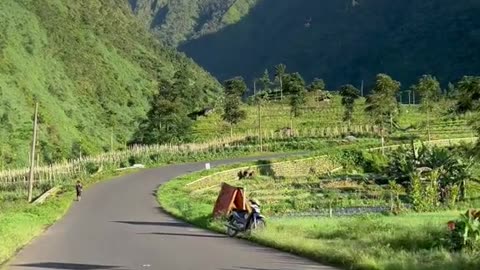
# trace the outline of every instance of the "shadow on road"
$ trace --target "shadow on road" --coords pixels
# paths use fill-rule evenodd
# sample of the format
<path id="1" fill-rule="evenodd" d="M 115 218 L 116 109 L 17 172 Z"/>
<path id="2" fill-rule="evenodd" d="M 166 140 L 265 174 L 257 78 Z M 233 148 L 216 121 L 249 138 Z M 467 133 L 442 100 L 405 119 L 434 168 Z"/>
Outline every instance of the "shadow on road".
<path id="1" fill-rule="evenodd" d="M 110 221 L 116 223 L 134 225 L 153 226 L 175 227 L 187 228 L 192 226 L 188 224 L 177 222 L 151 222 L 133 221 Z"/>
<path id="2" fill-rule="evenodd" d="M 80 264 L 67 263 L 49 262 L 45 262 L 41 263 L 35 263 L 25 264 L 13 265 L 19 267 L 39 268 L 52 269 L 77 270 L 91 270 L 112 269 L 117 269 L 119 270 L 123 268 L 116 266 L 102 265 Z"/>
<path id="3" fill-rule="evenodd" d="M 209 238 L 226 238 L 226 236 L 220 235 L 201 234 L 191 234 L 175 233 L 157 232 L 153 232 L 155 233 L 140 233 L 138 234 L 145 235 L 154 235 L 169 236 L 173 236 L 190 237 Z"/>
<path id="4" fill-rule="evenodd" d="M 235 267 L 231 268 L 223 268 L 219 270 L 280 270 L 282 269 L 274 268 L 262 268 L 246 267 Z"/>

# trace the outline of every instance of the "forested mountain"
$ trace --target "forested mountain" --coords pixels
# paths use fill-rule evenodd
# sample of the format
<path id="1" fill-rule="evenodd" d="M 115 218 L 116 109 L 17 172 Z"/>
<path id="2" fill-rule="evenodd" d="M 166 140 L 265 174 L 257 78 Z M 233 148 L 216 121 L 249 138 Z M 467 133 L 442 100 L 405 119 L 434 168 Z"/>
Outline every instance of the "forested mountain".
<path id="1" fill-rule="evenodd" d="M 228 25 L 233 24 L 241 20 L 259 0 L 128 0 L 134 12 L 146 25 L 150 29 L 162 40 L 168 45 L 175 46 L 187 40 L 197 38 L 203 35 L 216 32 Z"/>
<path id="2" fill-rule="evenodd" d="M 359 86 L 362 79 L 370 83 L 378 72 L 386 72 L 402 82 L 405 88 L 424 73 L 433 73 L 444 83 L 458 79 L 461 75 L 478 73 L 480 69 L 480 16 L 480 0 L 410 0 L 398 1 L 376 0 L 259 0 L 254 2 L 247 15 L 242 15 L 237 23 L 209 29 L 218 31 L 205 35 L 192 34 L 184 35 L 184 29 L 202 29 L 204 18 L 196 12 L 176 12 L 177 8 L 174 3 L 196 8 L 198 3 L 210 3 L 216 1 L 172 0 L 159 14 L 167 14 L 166 19 L 156 21 L 154 25 L 166 34 L 159 36 L 169 42 L 170 36 L 180 35 L 190 39 L 179 47 L 200 64 L 221 80 L 237 75 L 243 75 L 250 83 L 254 77 L 259 77 L 266 68 L 272 69 L 273 64 L 285 63 L 290 71 L 298 71 L 309 81 L 316 77 L 323 78 L 331 90 L 342 84 L 351 83 Z M 217 0 L 225 5 L 233 1 Z M 221 15 L 226 6 L 218 6 Z M 209 14 L 217 14 L 211 10 Z"/>
<path id="3" fill-rule="evenodd" d="M 216 97 L 220 90 L 218 82 L 187 58 L 162 46 L 132 15 L 126 2 L 111 0 L 89 0 L 75 1 L 53 0 L 1 0 L 0 8 L 0 166 L 25 166 L 27 162 L 32 131 L 32 118 L 35 101 L 40 103 L 39 116 L 40 130 L 38 142 L 40 160 L 50 162 L 63 158 L 79 157 L 80 153 L 87 154 L 109 149 L 112 142 L 115 148 L 125 144 L 137 129 L 139 121 L 145 117 L 150 105 L 150 98 L 159 90 L 158 82 L 171 82 L 176 72 L 188 72 L 191 81 L 190 85 L 203 94 L 196 104 L 208 104 Z"/>

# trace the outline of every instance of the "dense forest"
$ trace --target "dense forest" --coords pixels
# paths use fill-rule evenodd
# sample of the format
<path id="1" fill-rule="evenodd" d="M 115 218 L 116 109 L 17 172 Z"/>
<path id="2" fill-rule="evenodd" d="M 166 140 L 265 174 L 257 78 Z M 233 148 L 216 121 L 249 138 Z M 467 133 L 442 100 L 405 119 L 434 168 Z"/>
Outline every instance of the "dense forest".
<path id="1" fill-rule="evenodd" d="M 128 0 L 134 12 L 148 28 L 152 30 L 162 41 L 171 46 L 176 46 L 185 41 L 203 36 L 210 33 L 214 33 L 226 26 L 236 23 L 242 19 L 259 0 Z"/>
<path id="2" fill-rule="evenodd" d="M 239 75 L 244 77 L 250 85 L 254 77 L 260 77 L 266 67 L 272 68 L 275 64 L 284 63 L 293 71 L 299 71 L 309 81 L 316 77 L 324 78 L 328 89 L 335 89 L 346 83 L 353 83 L 358 87 L 363 79 L 371 86 L 377 73 L 388 73 L 408 85 L 412 84 L 419 75 L 432 74 L 442 79 L 442 84 L 459 80 L 463 75 L 476 73 L 480 67 L 480 58 L 478 51 L 480 44 L 480 1 L 474 0 L 449 1 L 445 0 L 414 0 L 396 1 L 374 0 L 326 0 L 322 1 L 304 0 L 267 0 L 251 1 L 247 14 L 242 14 L 236 24 L 217 24 L 201 35 L 206 19 L 199 10 L 202 2 L 210 10 L 207 14 L 223 14 L 230 1 L 219 1 L 175 0 L 163 5 L 163 16 L 153 24 L 164 34 L 159 36 L 172 45 L 171 38 L 178 40 L 188 39 L 178 47 L 218 78 L 224 80 Z M 213 5 L 214 1 L 225 5 Z M 212 8 L 218 8 L 216 13 Z"/>
<path id="3" fill-rule="evenodd" d="M 32 118 L 36 101 L 40 104 L 38 149 L 40 162 L 46 163 L 65 158 L 72 158 L 123 146 L 130 140 L 150 108 L 151 98 L 158 95 L 160 85 L 175 84 L 177 74 L 189 73 L 188 85 L 197 92 L 195 105 L 201 108 L 213 102 L 221 89 L 219 83 L 189 59 L 173 50 L 162 46 L 132 15 L 127 4 L 112 0 L 91 0 L 73 1 L 51 0 L 46 1 L 24 0 L 1 0 L 0 5 L 0 93 L 0 167 L 13 166 L 25 166 L 28 160 L 32 129 Z M 191 105 L 188 110 L 196 110 Z"/>

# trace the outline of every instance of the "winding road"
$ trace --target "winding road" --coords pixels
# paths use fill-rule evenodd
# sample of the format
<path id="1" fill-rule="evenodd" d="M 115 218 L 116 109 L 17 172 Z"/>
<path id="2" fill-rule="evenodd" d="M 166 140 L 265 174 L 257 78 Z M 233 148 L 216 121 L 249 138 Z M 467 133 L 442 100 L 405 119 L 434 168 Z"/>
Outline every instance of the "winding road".
<path id="1" fill-rule="evenodd" d="M 334 268 L 319 265 L 311 261 L 271 249 L 258 246 L 239 239 L 231 239 L 221 235 L 194 228 L 167 215 L 159 208 L 155 196 L 156 189 L 163 183 L 177 176 L 200 170 L 204 167 L 204 163 L 195 163 L 143 170 L 138 173 L 99 183 L 85 192 L 81 202 L 75 202 L 66 216 L 20 252 L 6 268 L 11 270 L 46 269 L 74 269 L 93 270 L 102 269 L 125 270 L 285 270 L 333 270 Z M 242 158 L 216 162 L 212 162 L 212 166 L 254 160 L 259 158 Z"/>

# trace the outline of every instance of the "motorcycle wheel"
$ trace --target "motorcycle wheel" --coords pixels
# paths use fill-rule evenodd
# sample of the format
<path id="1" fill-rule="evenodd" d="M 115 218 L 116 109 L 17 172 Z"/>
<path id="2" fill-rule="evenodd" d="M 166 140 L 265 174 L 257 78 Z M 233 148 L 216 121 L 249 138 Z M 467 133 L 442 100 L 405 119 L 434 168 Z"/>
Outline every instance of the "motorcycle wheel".
<path id="1" fill-rule="evenodd" d="M 265 220 L 261 219 L 260 219 L 258 220 L 257 221 L 255 227 L 255 229 L 260 229 L 260 230 L 265 228 L 266 227 L 266 223 Z"/>
<path id="2" fill-rule="evenodd" d="M 229 227 L 227 227 L 227 235 L 230 237 L 235 237 L 238 233 L 238 231 L 233 229 Z"/>

